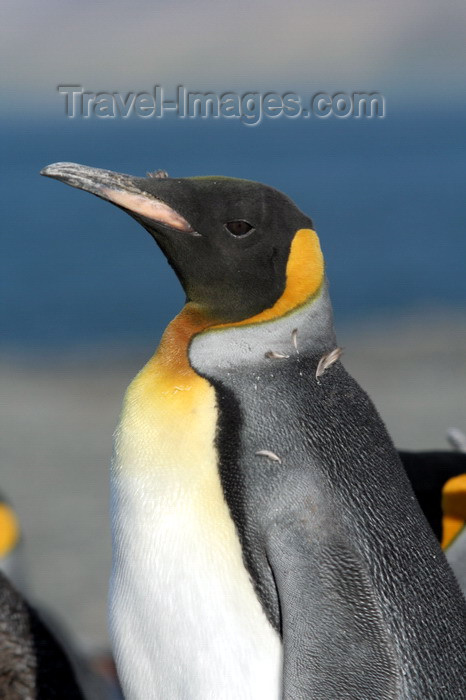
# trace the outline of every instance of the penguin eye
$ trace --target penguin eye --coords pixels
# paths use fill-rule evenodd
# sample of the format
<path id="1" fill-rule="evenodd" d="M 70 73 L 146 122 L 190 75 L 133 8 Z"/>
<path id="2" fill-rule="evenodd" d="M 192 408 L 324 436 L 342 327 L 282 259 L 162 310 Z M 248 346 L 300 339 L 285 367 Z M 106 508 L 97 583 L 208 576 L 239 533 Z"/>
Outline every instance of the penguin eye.
<path id="1" fill-rule="evenodd" d="M 233 235 L 238 237 L 243 236 L 249 233 L 254 227 L 245 220 L 233 220 L 225 224 L 226 229 Z"/>

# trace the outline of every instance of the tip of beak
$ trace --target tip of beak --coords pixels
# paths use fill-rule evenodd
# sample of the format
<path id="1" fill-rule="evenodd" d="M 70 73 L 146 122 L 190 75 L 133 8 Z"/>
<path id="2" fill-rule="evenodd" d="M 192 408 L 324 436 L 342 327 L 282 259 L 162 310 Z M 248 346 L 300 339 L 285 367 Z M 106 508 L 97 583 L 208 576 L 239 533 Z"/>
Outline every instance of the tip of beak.
<path id="1" fill-rule="evenodd" d="M 81 166 L 75 163 L 65 162 L 58 162 L 49 165 L 40 170 L 40 175 L 51 177 L 55 177 L 63 175 L 67 172 L 74 171 Z"/>
<path id="2" fill-rule="evenodd" d="M 106 188 L 121 189 L 134 189 L 134 178 L 130 176 L 110 171 L 68 162 L 58 162 L 47 166 L 40 171 L 41 175 L 58 180 L 73 187 L 87 191 L 100 196 L 104 196 L 103 191 Z"/>

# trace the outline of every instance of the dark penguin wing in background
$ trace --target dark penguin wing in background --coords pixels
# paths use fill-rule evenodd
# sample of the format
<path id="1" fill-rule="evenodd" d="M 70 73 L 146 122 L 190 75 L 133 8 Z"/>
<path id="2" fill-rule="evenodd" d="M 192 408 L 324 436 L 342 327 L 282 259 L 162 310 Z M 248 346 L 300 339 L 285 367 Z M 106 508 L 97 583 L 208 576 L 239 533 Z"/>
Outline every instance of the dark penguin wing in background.
<path id="1" fill-rule="evenodd" d="M 0 572 L 0 698 L 7 700 L 16 700 L 20 698 L 33 698 L 40 700 L 84 700 L 84 696 L 79 688 L 70 663 L 60 646 L 38 615 L 24 600 Z"/>

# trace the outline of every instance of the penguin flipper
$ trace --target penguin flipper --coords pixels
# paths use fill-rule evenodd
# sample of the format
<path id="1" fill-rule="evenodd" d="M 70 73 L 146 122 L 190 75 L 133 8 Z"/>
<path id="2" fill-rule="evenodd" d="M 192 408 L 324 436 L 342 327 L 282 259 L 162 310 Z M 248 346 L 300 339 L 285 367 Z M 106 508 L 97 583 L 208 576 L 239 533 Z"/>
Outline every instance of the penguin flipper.
<path id="1" fill-rule="evenodd" d="M 394 700 L 399 697 L 397 664 L 365 567 L 358 555 L 343 538 L 312 527 L 308 513 L 297 513 L 293 521 L 276 522 L 268 532 L 266 549 L 277 587 L 280 607 L 284 649 L 283 698 L 290 700 L 304 700 L 311 697 L 315 700 L 344 697 L 368 700 Z"/>

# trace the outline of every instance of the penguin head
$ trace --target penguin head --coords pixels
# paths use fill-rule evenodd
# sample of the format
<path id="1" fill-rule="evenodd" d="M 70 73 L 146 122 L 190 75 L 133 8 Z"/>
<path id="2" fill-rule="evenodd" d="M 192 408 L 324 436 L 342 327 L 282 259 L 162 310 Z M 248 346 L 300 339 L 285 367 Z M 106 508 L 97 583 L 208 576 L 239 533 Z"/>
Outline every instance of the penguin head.
<path id="1" fill-rule="evenodd" d="M 163 171 L 141 178 L 70 163 L 56 163 L 45 168 L 41 174 L 90 192 L 125 210 L 147 230 L 163 251 L 185 290 L 187 301 L 195 303 L 207 316 L 221 323 L 232 323 L 249 319 L 274 306 L 283 295 L 289 282 L 294 286 L 297 303 L 304 301 L 303 295 L 317 291 L 323 280 L 323 264 L 321 252 L 311 219 L 301 212 L 287 196 L 271 187 L 252 181 L 223 177 L 169 178 Z M 291 268 L 296 279 L 290 280 Z"/>

